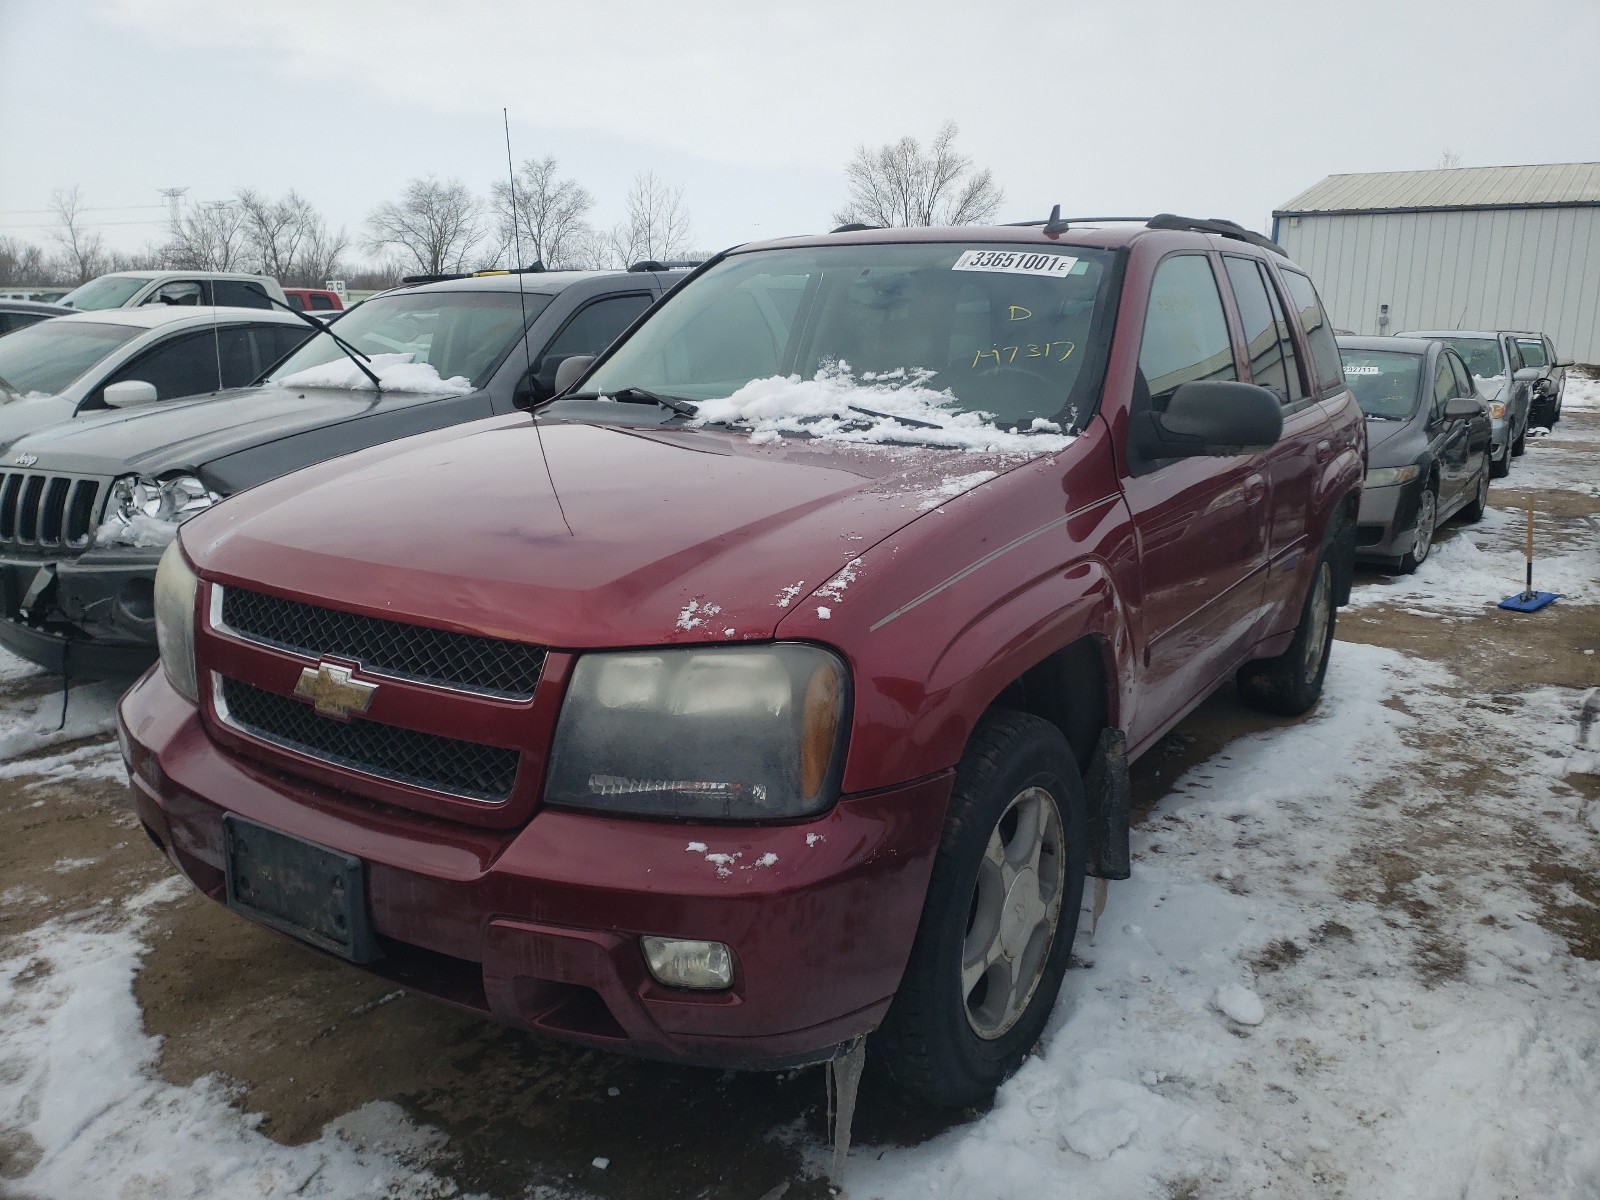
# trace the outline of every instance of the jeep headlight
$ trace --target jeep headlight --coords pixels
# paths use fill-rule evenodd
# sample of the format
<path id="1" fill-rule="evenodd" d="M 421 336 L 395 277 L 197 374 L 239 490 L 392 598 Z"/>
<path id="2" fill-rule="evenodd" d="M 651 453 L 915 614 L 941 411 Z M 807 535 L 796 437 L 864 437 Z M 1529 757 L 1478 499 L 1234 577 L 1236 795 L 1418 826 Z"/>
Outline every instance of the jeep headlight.
<path id="1" fill-rule="evenodd" d="M 163 553 L 157 569 L 154 587 L 154 612 L 160 660 L 172 687 L 192 703 L 199 704 L 194 649 L 194 630 L 198 580 L 183 555 L 180 545 L 174 539 Z"/>
<path id="2" fill-rule="evenodd" d="M 1365 477 L 1364 486 L 1368 488 L 1391 486 L 1412 481 L 1419 477 L 1421 470 L 1420 465 L 1413 464 L 1405 466 L 1369 469 Z"/>
<path id="3" fill-rule="evenodd" d="M 753 647 L 702 647 L 583 655 L 576 663 L 557 725 L 545 798 L 548 803 L 638 815 L 743 820 L 794 818 L 818 813 L 833 804 L 842 770 L 850 703 L 848 670 L 836 654 L 796 642 Z"/>
<path id="4" fill-rule="evenodd" d="M 194 475 L 177 475 L 160 480 L 137 476 L 125 476 L 113 481 L 104 520 L 94 536 L 96 545 L 146 547 L 163 546 L 171 542 L 179 524 L 221 500 L 222 496 L 210 490 Z"/>

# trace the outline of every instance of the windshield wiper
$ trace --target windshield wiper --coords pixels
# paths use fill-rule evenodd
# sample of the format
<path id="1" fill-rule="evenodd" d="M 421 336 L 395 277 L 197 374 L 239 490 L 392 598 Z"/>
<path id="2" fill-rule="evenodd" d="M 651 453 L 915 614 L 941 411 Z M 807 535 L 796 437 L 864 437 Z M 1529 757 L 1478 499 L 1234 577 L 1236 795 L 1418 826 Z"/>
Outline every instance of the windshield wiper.
<path id="1" fill-rule="evenodd" d="M 370 360 L 369 356 L 353 346 L 326 324 L 293 307 L 278 300 L 269 294 L 258 284 L 246 283 L 246 287 L 251 289 L 274 306 L 291 313 L 313 328 L 317 333 L 326 334 L 372 382 L 376 391 L 381 393 L 382 387 L 380 380 L 367 364 Z"/>
<path id="2" fill-rule="evenodd" d="M 688 417 L 697 416 L 698 409 L 696 405 L 676 398 L 665 396 L 644 388 L 630 386 L 606 393 L 595 391 L 567 394 L 560 398 L 566 400 L 576 400 L 608 398 L 625 403 L 653 403 L 676 414 Z"/>
<path id="3" fill-rule="evenodd" d="M 945 427 L 937 423 L 899 415 L 883 413 L 852 404 L 845 405 L 851 411 L 875 418 L 890 420 L 907 426 L 932 429 L 944 429 Z"/>

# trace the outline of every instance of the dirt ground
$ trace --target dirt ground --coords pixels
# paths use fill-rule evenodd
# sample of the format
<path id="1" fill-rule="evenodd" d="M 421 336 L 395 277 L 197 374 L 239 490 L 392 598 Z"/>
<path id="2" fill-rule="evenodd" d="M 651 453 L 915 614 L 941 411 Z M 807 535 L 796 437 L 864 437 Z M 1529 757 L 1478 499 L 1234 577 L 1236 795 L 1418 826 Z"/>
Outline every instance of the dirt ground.
<path id="1" fill-rule="evenodd" d="M 163 1039 L 158 1072 L 178 1085 L 215 1071 L 237 1083 L 236 1103 L 261 1117 L 261 1131 L 286 1144 L 315 1139 L 325 1123 L 373 1100 L 390 1100 L 449 1137 L 449 1151 L 429 1165 L 464 1189 L 500 1196 L 534 1195 L 538 1187 L 635 1200 L 805 1198 L 829 1194 L 808 1168 L 825 1131 L 822 1071 L 747 1076 L 677 1069 L 549 1044 L 391 988 L 253 926 L 194 894 L 161 908 L 135 988 L 147 1030 Z M 54 763 L 68 750 L 93 771 L 43 779 L 14 762 L 0 788 L 0 937 L 95 909 L 163 879 L 172 870 L 146 840 L 126 805 L 125 786 L 114 777 L 115 743 L 101 739 L 49 750 Z M 1389 647 L 1449 665 L 1462 684 L 1439 702 L 1515 712 L 1511 697 L 1545 683 L 1579 689 L 1600 686 L 1600 605 L 1560 605 L 1531 616 L 1492 611 L 1443 619 L 1400 602 L 1368 604 L 1340 613 L 1339 638 Z M 1240 709 L 1225 688 L 1136 766 L 1136 801 L 1144 822 L 1158 822 L 1172 780 L 1244 735 L 1283 723 Z M 1550 886 L 1541 922 L 1581 957 L 1600 959 L 1600 889 L 1593 874 L 1550 865 L 1560 858 L 1530 845 L 1518 853 Z M 1543 545 L 1600 535 L 1600 499 L 1580 492 L 1501 487 L 1491 491 L 1492 506 L 1520 509 L 1532 495 Z M 869 1147 L 919 1142 L 952 1124 L 875 1102 L 877 1084 L 869 1077 L 856 1128 L 857 1142 Z M 1465 791 L 1486 773 L 1515 771 L 1515 763 L 1483 760 L 1480 746 L 1462 738 L 1417 767 L 1453 775 Z M 1532 446 L 1529 455 L 1571 454 L 1600 462 L 1600 416 L 1572 412 L 1565 419 L 1584 439 Z M 0 683 L 0 693 L 13 699 L 50 693 L 53 681 L 34 677 Z M 0 1144 L 0 1182 L 8 1159 L 26 1169 L 28 1148 Z M 1600 799 L 1600 778 L 1573 775 L 1569 786 Z M 1388 586 L 1384 574 L 1362 571 L 1356 586 L 1365 593 Z M 1451 971 L 1450 946 L 1439 946 L 1437 970 Z M 590 1165 L 601 1154 L 612 1161 L 604 1172 Z M 1405 865 L 1378 862 L 1379 873 Z"/>

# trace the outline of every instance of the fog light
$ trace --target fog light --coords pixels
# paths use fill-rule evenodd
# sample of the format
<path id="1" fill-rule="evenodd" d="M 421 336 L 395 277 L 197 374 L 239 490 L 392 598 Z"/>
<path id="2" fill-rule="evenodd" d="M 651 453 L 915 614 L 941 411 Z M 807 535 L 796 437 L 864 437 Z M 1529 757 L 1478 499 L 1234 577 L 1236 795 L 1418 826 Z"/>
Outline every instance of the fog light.
<path id="1" fill-rule="evenodd" d="M 701 990 L 717 990 L 729 988 L 732 982 L 732 957 L 728 946 L 719 942 L 646 936 L 641 936 L 641 942 L 649 970 L 656 980 L 668 986 Z"/>

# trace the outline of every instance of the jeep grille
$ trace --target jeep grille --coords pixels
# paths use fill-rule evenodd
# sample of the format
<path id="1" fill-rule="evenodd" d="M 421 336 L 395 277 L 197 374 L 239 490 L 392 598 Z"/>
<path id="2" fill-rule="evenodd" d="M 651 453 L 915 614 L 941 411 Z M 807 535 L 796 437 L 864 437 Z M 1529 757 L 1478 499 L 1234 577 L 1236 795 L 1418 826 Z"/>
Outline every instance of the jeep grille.
<path id="1" fill-rule="evenodd" d="M 101 499 L 102 481 L 98 478 L 27 471 L 0 472 L 0 541 L 6 548 L 46 552 L 54 550 L 82 551 L 90 544 Z"/>

